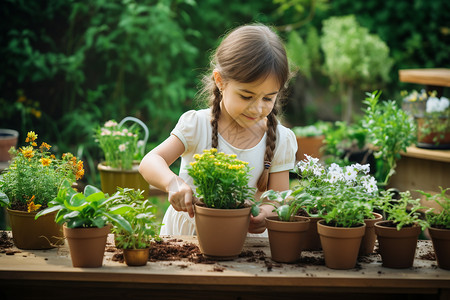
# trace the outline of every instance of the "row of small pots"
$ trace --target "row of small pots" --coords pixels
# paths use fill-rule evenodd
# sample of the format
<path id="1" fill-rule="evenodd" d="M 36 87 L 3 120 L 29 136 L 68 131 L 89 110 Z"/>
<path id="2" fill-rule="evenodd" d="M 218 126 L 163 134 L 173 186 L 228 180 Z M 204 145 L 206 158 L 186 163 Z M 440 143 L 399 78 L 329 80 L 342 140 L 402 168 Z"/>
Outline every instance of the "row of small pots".
<path id="1" fill-rule="evenodd" d="M 375 242 L 378 237 L 379 249 L 382 260 L 382 266 L 390 268 L 408 268 L 413 266 L 418 237 L 422 229 L 418 226 L 404 227 L 400 230 L 390 226 L 390 221 L 383 221 L 380 214 L 374 213 L 376 219 L 368 219 L 359 227 L 346 228 L 329 226 L 324 221 L 317 218 L 297 217 L 295 222 L 279 222 L 276 217 L 266 219 L 272 259 L 277 262 L 290 263 L 300 260 L 302 250 L 321 250 L 316 241 L 320 241 L 324 254 L 326 266 L 333 269 L 350 269 L 355 267 L 358 255 L 367 255 L 373 253 Z M 437 260 L 438 266 L 444 269 L 450 269 L 450 259 L 448 255 L 450 251 L 450 230 L 430 228 L 430 233 Z M 311 248 L 311 241 L 315 241 L 316 245 Z"/>

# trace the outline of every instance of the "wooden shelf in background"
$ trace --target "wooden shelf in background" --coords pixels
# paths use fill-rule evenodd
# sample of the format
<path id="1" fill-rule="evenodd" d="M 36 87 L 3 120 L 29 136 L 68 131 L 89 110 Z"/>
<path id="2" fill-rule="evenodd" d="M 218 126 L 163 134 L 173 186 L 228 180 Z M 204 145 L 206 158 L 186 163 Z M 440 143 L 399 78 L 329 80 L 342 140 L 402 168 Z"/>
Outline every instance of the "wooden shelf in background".
<path id="1" fill-rule="evenodd" d="M 411 69 L 399 70 L 399 80 L 402 82 L 421 84 L 432 86 L 437 86 L 450 87 L 450 69 L 440 68 L 434 69 Z"/>

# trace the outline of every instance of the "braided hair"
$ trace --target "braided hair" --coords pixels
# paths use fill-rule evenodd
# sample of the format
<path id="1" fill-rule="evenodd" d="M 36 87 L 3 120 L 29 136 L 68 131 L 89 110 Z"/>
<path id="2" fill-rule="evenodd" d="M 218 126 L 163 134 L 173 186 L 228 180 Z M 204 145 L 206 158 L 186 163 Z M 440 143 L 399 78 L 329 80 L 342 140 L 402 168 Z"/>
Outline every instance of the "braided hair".
<path id="1" fill-rule="evenodd" d="M 270 165 L 273 159 L 276 142 L 276 136 L 278 120 L 277 115 L 279 111 L 279 101 L 289 77 L 289 68 L 285 49 L 281 40 L 276 33 L 268 27 L 264 25 L 254 24 L 256 25 L 247 25 L 239 27 L 230 32 L 223 40 L 212 57 L 211 68 L 219 70 L 221 77 L 224 81 L 231 80 L 243 83 L 251 83 L 273 74 L 280 84 L 280 89 L 274 107 L 271 112 L 267 117 L 267 131 L 266 146 L 264 158 L 264 169 L 257 183 L 258 191 L 267 191 Z M 214 77 L 211 73 L 203 78 L 204 87 L 202 93 L 208 100 L 208 104 L 211 109 L 212 143 L 212 147 L 218 148 L 218 121 L 221 111 L 220 104 L 222 99 L 222 95 L 219 87 L 215 84 Z"/>

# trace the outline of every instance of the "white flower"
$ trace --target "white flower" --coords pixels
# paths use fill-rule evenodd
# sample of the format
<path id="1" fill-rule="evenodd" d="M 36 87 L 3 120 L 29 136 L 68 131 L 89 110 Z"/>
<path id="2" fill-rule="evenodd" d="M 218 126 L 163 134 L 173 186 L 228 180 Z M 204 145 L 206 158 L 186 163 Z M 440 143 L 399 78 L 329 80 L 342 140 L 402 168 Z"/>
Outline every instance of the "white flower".
<path id="1" fill-rule="evenodd" d="M 344 175 L 344 179 L 349 183 L 354 182 L 356 180 L 357 174 L 357 170 L 352 166 L 347 166 L 345 169 Z"/>
<path id="2" fill-rule="evenodd" d="M 370 170 L 370 165 L 368 164 L 362 165 L 358 163 L 352 165 L 357 171 L 361 171 L 365 174 L 368 174 Z"/>
<path id="3" fill-rule="evenodd" d="M 145 142 L 143 140 L 139 140 L 137 143 L 137 147 L 140 148 L 145 146 Z"/>
<path id="4" fill-rule="evenodd" d="M 427 102 L 426 105 L 426 111 L 427 113 L 442 112 L 446 110 L 449 106 L 449 99 L 445 97 L 441 97 L 439 100 L 437 97 L 430 97 Z"/>
<path id="5" fill-rule="evenodd" d="M 101 136 L 111 135 L 112 132 L 110 130 L 102 128 L 101 132 Z"/>
<path id="6" fill-rule="evenodd" d="M 118 125 L 118 123 L 112 120 L 107 121 L 104 125 L 104 127 L 113 127 L 117 125 Z"/>
<path id="7" fill-rule="evenodd" d="M 120 144 L 119 147 L 118 146 L 120 152 L 125 152 L 126 148 L 127 150 L 126 144 Z"/>
<path id="8" fill-rule="evenodd" d="M 326 181 L 331 183 L 335 183 L 344 179 L 344 176 L 343 171 L 341 167 L 335 163 L 332 163 L 330 167 L 328 169 L 328 173 Z"/>
<path id="9" fill-rule="evenodd" d="M 377 183 L 374 177 L 368 175 L 361 178 L 361 183 L 368 193 L 374 193 L 378 191 Z"/>

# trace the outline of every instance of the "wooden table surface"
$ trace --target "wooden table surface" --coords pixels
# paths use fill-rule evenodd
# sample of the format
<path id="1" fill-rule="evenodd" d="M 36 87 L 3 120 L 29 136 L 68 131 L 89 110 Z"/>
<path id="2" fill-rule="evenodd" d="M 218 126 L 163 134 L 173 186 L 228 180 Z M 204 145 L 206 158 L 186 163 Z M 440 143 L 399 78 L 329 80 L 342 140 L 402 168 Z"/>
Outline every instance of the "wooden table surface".
<path id="1" fill-rule="evenodd" d="M 104 265 L 100 268 L 72 268 L 68 247 L 65 245 L 57 249 L 35 251 L 21 250 L 13 255 L 0 254 L 0 299 L 41 299 L 61 298 L 64 293 L 63 299 L 79 299 L 80 292 L 85 298 L 104 296 L 108 299 L 122 299 L 127 295 L 131 295 L 135 298 L 168 299 L 260 299 L 297 298 L 299 294 L 317 299 L 328 298 L 332 293 L 336 300 L 363 297 L 367 299 L 374 299 L 382 293 L 382 299 L 449 299 L 450 293 L 450 272 L 437 267 L 436 261 L 422 258 L 433 249 L 430 241 L 419 241 L 414 267 L 406 269 L 391 269 L 382 267 L 380 255 L 374 254 L 360 259 L 356 268 L 349 270 L 334 270 L 321 265 L 308 264 L 309 259 L 323 258 L 322 251 L 303 251 L 301 262 L 294 264 L 279 264 L 271 261 L 268 239 L 248 237 L 243 250 L 264 251 L 265 257 L 254 259 L 243 257 L 234 260 L 204 264 L 194 263 L 187 260 L 150 262 L 144 267 L 129 267 L 125 264 L 112 260 L 113 253 L 105 252 Z M 181 236 L 176 243 L 197 242 L 195 237 Z M 19 292 L 18 296 L 13 294 L 15 290 Z"/>

